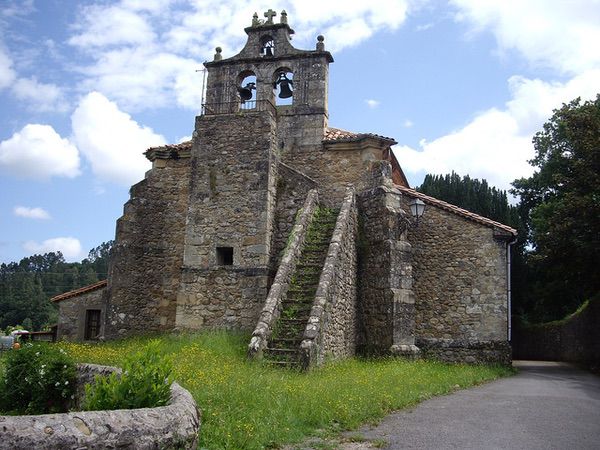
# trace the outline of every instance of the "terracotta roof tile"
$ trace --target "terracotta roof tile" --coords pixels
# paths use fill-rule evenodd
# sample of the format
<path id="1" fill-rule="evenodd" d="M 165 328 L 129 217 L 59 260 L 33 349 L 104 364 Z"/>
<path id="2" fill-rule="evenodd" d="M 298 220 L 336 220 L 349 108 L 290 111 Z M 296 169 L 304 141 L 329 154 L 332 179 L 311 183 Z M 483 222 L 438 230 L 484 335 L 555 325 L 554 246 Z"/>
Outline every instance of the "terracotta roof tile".
<path id="1" fill-rule="evenodd" d="M 517 235 L 517 230 L 498 222 L 492 220 L 446 202 L 419 192 L 413 189 L 398 185 L 394 185 L 397 189 L 411 197 L 420 199 L 426 203 L 433 205 L 476 222 L 490 227 L 497 228 L 512 234 L 513 235 Z"/>
<path id="2" fill-rule="evenodd" d="M 103 288 L 107 285 L 107 280 L 103 280 L 96 283 L 74 290 L 52 297 L 50 301 L 57 302 L 70 298 L 74 297 Z"/>
<path id="3" fill-rule="evenodd" d="M 161 146 L 154 147 L 148 148 L 147 152 L 153 150 L 187 150 L 192 148 L 192 142 L 190 139 L 189 141 L 185 141 L 177 144 L 168 144 Z"/>
<path id="4" fill-rule="evenodd" d="M 358 140 L 363 138 L 368 137 L 390 141 L 390 143 L 396 143 L 396 141 L 392 138 L 379 135 L 371 133 L 357 133 L 349 131 L 336 128 L 328 127 L 325 131 L 323 140 L 327 142 L 342 141 L 349 141 Z"/>
<path id="5" fill-rule="evenodd" d="M 156 159 L 160 159 L 183 158 L 190 157 L 192 146 L 192 140 L 186 141 L 176 144 L 169 144 L 162 146 L 156 147 L 152 147 L 146 150 L 144 154 L 150 161 L 154 161 Z"/>

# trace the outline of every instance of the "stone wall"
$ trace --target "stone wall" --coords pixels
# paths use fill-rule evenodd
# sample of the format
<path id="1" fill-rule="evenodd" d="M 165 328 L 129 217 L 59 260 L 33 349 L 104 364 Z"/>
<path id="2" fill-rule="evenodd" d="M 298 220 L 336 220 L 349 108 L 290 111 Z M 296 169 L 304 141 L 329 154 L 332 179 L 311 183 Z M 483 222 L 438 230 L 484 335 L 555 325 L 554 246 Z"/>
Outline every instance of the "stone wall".
<path id="1" fill-rule="evenodd" d="M 297 214 L 305 201 L 310 190 L 316 188 L 316 182 L 308 177 L 283 163 L 278 163 L 278 174 L 275 217 L 275 225 L 273 237 L 270 267 L 272 271 L 276 271 L 279 266 L 281 258 L 297 218 Z"/>
<path id="2" fill-rule="evenodd" d="M 293 228 L 289 235 L 289 240 L 274 280 L 261 312 L 260 317 L 252 335 L 251 341 L 248 348 L 248 352 L 251 357 L 260 356 L 262 351 L 266 346 L 271 334 L 273 325 L 279 316 L 282 302 L 286 297 L 291 277 L 295 270 L 311 220 L 318 203 L 318 196 L 317 191 L 313 189 L 308 194 L 301 210 L 300 210 Z"/>
<path id="3" fill-rule="evenodd" d="M 414 299 L 412 291 L 412 282 L 411 247 L 406 238 L 407 220 L 400 206 L 400 197 L 387 182 L 359 194 L 359 209 L 361 217 L 359 245 L 359 284 L 360 338 L 359 345 L 363 353 L 385 354 L 392 351 L 413 354 L 418 350 L 414 346 L 414 330 L 415 324 Z M 386 176 L 378 177 L 379 173 L 391 175 L 391 168 L 388 162 L 373 166 L 374 182 L 389 180 Z"/>
<path id="4" fill-rule="evenodd" d="M 514 323 L 512 340 L 513 350 L 513 358 L 518 359 L 565 361 L 582 364 L 595 370 L 600 371 L 600 296 L 589 301 L 588 305 L 562 321 L 527 326 L 517 321 Z"/>
<path id="5" fill-rule="evenodd" d="M 173 383 L 171 387 L 171 399 L 168 406 L 127 410 L 97 411 L 83 411 L 60 414 L 53 414 L 22 416 L 0 416 L 0 449 L 12 450 L 19 449 L 25 450 L 34 449 L 44 450 L 65 449 L 106 449 L 110 448 L 129 449 L 196 449 L 200 423 L 200 416 L 195 401 L 188 391 Z M 89 382 L 95 374 L 104 375 L 116 369 L 104 366 L 88 365 L 80 365 L 79 372 L 83 382 Z"/>
<path id="6" fill-rule="evenodd" d="M 135 333 L 170 330 L 175 324 L 176 300 L 180 277 L 180 270 L 183 260 L 184 226 L 186 219 L 190 170 L 190 158 L 180 157 L 166 160 L 148 172 L 145 179 L 133 186 L 130 191 L 130 200 L 125 204 L 123 216 L 118 220 L 108 280 L 109 301 L 107 311 L 106 336 L 110 338 Z"/>
<path id="7" fill-rule="evenodd" d="M 99 335 L 103 335 L 104 331 L 104 322 L 106 310 L 105 305 L 105 297 L 107 294 L 107 288 L 96 289 L 96 290 L 73 297 L 62 300 L 59 303 L 57 338 L 59 340 L 80 341 L 84 340 L 85 334 L 86 311 L 89 309 L 101 311 L 100 316 L 100 322 L 101 326 Z"/>
<path id="8" fill-rule="evenodd" d="M 467 363 L 496 364 L 511 365 L 511 347 L 509 341 L 492 341 L 474 342 L 472 341 L 427 339 L 417 338 L 416 342 L 423 357 L 433 359 L 454 363 Z"/>
<path id="9" fill-rule="evenodd" d="M 330 206 L 338 205 L 343 199 L 347 188 L 353 186 L 356 192 L 360 192 L 368 187 L 372 161 L 372 153 L 369 149 L 364 151 L 358 150 L 324 150 L 321 142 L 311 148 L 305 148 L 302 152 L 292 148 L 284 156 L 284 161 L 312 178 L 318 182 L 322 200 Z"/>
<path id="10" fill-rule="evenodd" d="M 493 227 L 481 224 L 428 202 L 417 227 L 414 221 L 408 232 L 408 239 L 413 249 L 413 273 L 416 304 L 416 344 L 431 355 L 435 353 L 434 348 L 439 348 L 438 356 L 445 360 L 490 360 L 487 347 L 480 347 L 488 342 L 492 352 L 498 352 L 497 361 L 509 360 L 507 341 L 507 236 L 496 232 Z M 412 197 L 403 194 L 401 201 L 403 208 L 408 211 Z M 459 356 L 450 357 L 451 352 L 460 352 L 466 348 L 472 349 L 466 355 L 468 359 Z M 481 353 L 481 358 L 476 357 L 475 353 Z"/>
<path id="11" fill-rule="evenodd" d="M 270 277 L 269 265 L 275 225 L 275 210 L 277 179 L 277 151 L 275 137 L 275 118 L 267 110 L 241 113 L 198 117 L 192 154 L 191 186 L 185 236 L 185 247 L 181 283 L 178 296 L 176 324 L 178 328 L 198 329 L 203 328 L 225 328 L 253 330 L 268 292 Z M 232 249 L 232 261 L 227 262 L 218 260 L 221 248 Z"/>
<path id="12" fill-rule="evenodd" d="M 356 239 L 357 235 L 357 211 L 354 190 L 349 189 L 344 199 L 334 230 L 311 311 L 301 345 L 302 363 L 305 369 L 314 364 L 322 364 L 325 360 L 354 356 L 356 347 L 357 311 L 356 277 L 357 269 Z"/>

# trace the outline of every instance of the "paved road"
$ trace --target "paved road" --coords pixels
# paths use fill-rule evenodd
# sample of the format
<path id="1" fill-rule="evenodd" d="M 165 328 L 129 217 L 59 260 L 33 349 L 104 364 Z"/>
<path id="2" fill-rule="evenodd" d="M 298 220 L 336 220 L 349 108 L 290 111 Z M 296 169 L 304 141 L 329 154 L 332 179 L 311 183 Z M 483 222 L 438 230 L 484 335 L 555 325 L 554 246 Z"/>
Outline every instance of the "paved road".
<path id="1" fill-rule="evenodd" d="M 521 371 L 517 375 L 478 387 L 426 401 L 412 409 L 392 414 L 374 428 L 364 428 L 358 431 L 368 440 L 384 440 L 390 444 L 387 448 L 394 449 L 567 449 L 600 449 L 600 377 L 578 369 L 566 363 L 523 361 L 513 363 Z"/>

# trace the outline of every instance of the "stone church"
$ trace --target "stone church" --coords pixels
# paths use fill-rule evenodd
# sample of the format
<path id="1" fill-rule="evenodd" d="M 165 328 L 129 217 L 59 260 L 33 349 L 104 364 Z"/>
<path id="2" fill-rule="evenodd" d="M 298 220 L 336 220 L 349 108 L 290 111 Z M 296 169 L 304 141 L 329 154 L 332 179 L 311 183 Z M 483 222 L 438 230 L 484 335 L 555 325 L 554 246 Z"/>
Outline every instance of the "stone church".
<path id="1" fill-rule="evenodd" d="M 286 12 L 267 11 L 261 20 L 256 13 L 245 31 L 249 39 L 239 54 L 226 59 L 218 47 L 212 61 L 204 63 L 207 71 L 206 96 L 190 142 L 147 149 L 145 155 L 153 164 L 143 180 L 132 187 L 122 216 L 118 221 L 108 280 L 52 298 L 59 306 L 58 338 L 78 340 L 112 339 L 140 333 L 223 328 L 251 333 L 248 349 L 250 357 L 267 358 L 275 364 L 308 366 L 361 353 L 435 357 L 447 361 L 510 362 L 510 245 L 517 233 L 511 228 L 411 189 L 392 148 L 396 140 L 375 134 L 347 131 L 329 126 L 328 101 L 328 70 L 333 58 L 318 35 L 314 50 L 298 50 L 291 45 L 292 28 L 288 25 Z"/>

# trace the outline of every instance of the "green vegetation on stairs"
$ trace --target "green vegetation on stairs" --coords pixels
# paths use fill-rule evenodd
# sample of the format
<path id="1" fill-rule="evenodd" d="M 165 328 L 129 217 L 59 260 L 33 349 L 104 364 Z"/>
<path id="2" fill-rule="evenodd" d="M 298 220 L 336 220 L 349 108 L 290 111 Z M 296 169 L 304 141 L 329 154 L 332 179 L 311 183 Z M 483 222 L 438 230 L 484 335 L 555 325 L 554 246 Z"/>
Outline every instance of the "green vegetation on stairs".
<path id="1" fill-rule="evenodd" d="M 313 216 L 295 272 L 292 276 L 287 296 L 283 301 L 281 307 L 281 313 L 273 328 L 273 333 L 263 354 L 266 360 L 276 365 L 291 366 L 297 366 L 299 362 L 299 348 L 318 286 L 319 280 L 326 257 L 338 214 L 338 210 L 318 206 Z"/>

